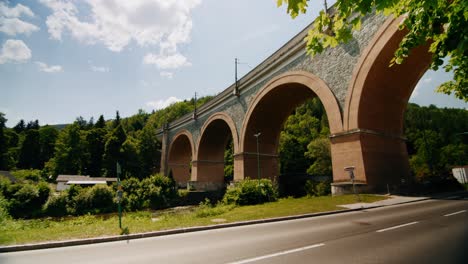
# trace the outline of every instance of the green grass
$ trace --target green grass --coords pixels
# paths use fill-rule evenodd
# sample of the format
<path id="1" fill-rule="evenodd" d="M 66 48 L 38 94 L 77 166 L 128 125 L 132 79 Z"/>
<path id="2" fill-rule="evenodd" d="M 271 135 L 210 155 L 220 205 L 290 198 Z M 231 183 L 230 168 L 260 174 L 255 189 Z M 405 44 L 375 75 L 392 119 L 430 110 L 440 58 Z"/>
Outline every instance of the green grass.
<path id="1" fill-rule="evenodd" d="M 225 223 L 232 222 L 311 213 L 344 209 L 336 205 L 355 203 L 357 199 L 352 195 L 345 195 L 333 197 L 329 196 L 321 197 L 285 198 L 278 201 L 261 205 L 249 206 L 218 205 L 213 208 L 207 205 L 187 208 L 181 210 L 147 211 L 124 213 L 122 220 L 123 227 L 128 227 L 129 233 L 136 233 L 195 226 L 214 225 L 213 219 L 224 219 Z M 7 219 L 0 227 L 0 245 L 9 245 L 84 238 L 117 235 L 122 234 L 118 226 L 118 216 L 114 214 L 97 216 L 89 215 L 56 219 L 11 220 Z M 385 199 L 387 197 L 371 195 L 361 195 L 361 201 L 366 202 L 372 202 Z"/>

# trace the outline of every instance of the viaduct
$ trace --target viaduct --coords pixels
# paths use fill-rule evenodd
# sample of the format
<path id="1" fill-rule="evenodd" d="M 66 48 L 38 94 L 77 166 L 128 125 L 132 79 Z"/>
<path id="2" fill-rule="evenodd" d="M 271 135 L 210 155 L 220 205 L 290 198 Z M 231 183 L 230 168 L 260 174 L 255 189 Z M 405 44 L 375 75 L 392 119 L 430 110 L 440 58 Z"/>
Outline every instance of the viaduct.
<path id="1" fill-rule="evenodd" d="M 353 38 L 349 43 L 328 49 L 312 58 L 306 54 L 304 39 L 311 24 L 236 83 L 230 86 L 192 114 L 183 117 L 169 124 L 157 132 L 162 141 L 161 171 L 167 175 L 170 171 L 177 182 L 183 185 L 189 182 L 194 188 L 202 190 L 214 190 L 222 187 L 224 183 L 224 151 L 230 137 L 234 143 L 234 181 L 241 180 L 247 177 L 257 178 L 257 138 L 253 135 L 260 132 L 259 149 L 261 177 L 275 179 L 279 173 L 278 145 L 282 125 L 295 108 L 309 98 L 318 97 L 324 106 L 329 121 L 333 172 L 332 192 L 339 193 L 349 190 L 350 180 L 343 167 L 355 166 L 355 179 L 363 191 L 376 191 L 396 185 L 410 174 L 408 157 L 403 129 L 403 116 L 410 96 L 418 81 L 429 67 L 431 56 L 426 45 L 414 49 L 403 64 L 389 67 L 389 62 L 405 33 L 397 29 L 402 18 L 392 18 L 375 14 L 365 17 L 360 31 L 353 33 Z"/>

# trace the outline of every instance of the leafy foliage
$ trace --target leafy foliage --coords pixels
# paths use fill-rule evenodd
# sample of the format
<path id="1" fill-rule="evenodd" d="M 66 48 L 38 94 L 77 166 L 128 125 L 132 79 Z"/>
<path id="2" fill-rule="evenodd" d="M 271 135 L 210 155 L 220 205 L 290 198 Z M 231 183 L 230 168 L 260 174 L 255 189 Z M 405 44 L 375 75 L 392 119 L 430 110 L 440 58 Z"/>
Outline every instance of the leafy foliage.
<path id="1" fill-rule="evenodd" d="M 308 196 L 325 196 L 331 194 L 331 186 L 329 181 L 323 181 L 319 182 L 312 180 L 308 180 L 305 185 L 304 188 Z"/>
<path id="2" fill-rule="evenodd" d="M 468 102 L 468 82 L 467 78 L 468 64 L 468 0 L 460 0 L 447 1 L 441 0 L 383 0 L 379 1 L 359 0 L 338 0 L 332 10 L 322 10 L 313 23 L 313 27 L 306 38 L 307 46 L 307 52 L 312 56 L 321 52 L 329 47 L 335 47 L 341 43 L 345 43 L 352 39 L 352 32 L 361 28 L 361 23 L 365 16 L 372 12 L 382 13 L 396 17 L 402 16 L 404 17 L 399 30 L 406 29 L 407 33 L 400 43 L 390 64 L 401 64 L 410 53 L 413 48 L 430 42 L 430 51 L 432 55 L 431 69 L 436 70 L 443 64 L 443 58 L 449 57 L 448 63 L 444 66 L 445 70 L 454 72 L 454 79 L 439 86 L 438 91 L 448 94 L 453 94 L 458 98 Z M 278 6 L 287 5 L 287 12 L 293 18 L 306 13 L 309 0 L 277 0 Z"/>
<path id="3" fill-rule="evenodd" d="M 248 179 L 238 182 L 233 186 L 228 188 L 223 198 L 223 202 L 226 204 L 249 205 L 261 204 L 267 202 L 272 202 L 278 200 L 278 193 L 277 186 L 273 184 L 271 180 L 267 179 Z"/>

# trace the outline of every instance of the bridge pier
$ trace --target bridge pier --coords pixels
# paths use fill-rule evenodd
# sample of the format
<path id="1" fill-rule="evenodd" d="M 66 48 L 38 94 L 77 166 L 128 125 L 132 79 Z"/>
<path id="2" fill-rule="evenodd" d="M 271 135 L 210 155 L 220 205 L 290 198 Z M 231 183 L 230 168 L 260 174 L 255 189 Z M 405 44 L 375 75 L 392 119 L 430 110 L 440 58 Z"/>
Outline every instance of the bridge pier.
<path id="1" fill-rule="evenodd" d="M 235 164 L 234 167 L 234 181 L 239 181 L 248 178 L 254 179 L 265 178 L 269 179 L 273 181 L 277 181 L 279 172 L 279 156 L 275 154 L 270 154 L 260 153 L 260 162 L 258 162 L 258 157 L 257 153 L 251 152 L 242 152 L 234 155 Z M 258 169 L 260 166 L 260 175 L 258 175 L 259 171 Z"/>
<path id="2" fill-rule="evenodd" d="M 351 191 L 350 186 L 351 184 L 349 176 L 344 170 L 344 167 L 355 166 L 355 180 L 359 185 L 361 192 L 378 191 L 387 191 L 387 185 L 393 189 L 400 185 L 402 179 L 407 180 L 410 176 L 410 170 L 406 146 L 405 139 L 399 136 L 386 134 L 370 130 L 357 129 L 331 136 L 331 148 L 333 168 L 333 180 L 332 189 L 335 194 L 347 193 Z"/>
<path id="3" fill-rule="evenodd" d="M 192 174 L 189 188 L 192 188 L 196 190 L 209 191 L 213 191 L 223 189 L 225 184 L 224 181 L 224 160 L 192 160 Z"/>

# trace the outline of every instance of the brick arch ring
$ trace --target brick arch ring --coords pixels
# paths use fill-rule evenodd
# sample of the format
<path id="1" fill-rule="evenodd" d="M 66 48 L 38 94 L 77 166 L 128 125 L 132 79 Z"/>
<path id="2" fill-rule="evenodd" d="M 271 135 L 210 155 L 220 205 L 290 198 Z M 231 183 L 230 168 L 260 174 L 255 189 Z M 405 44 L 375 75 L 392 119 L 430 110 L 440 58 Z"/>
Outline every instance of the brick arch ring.
<path id="1" fill-rule="evenodd" d="M 262 99 L 270 92 L 279 86 L 290 83 L 291 84 L 301 84 L 307 87 L 315 93 L 322 103 L 325 109 L 329 123 L 330 131 L 331 134 L 335 134 L 343 131 L 343 126 L 340 108 L 337 100 L 333 93 L 326 83 L 321 79 L 313 74 L 303 71 L 294 71 L 285 73 L 274 78 L 267 83 L 254 98 L 250 105 L 243 121 L 241 135 L 240 152 L 244 152 L 244 148 L 243 144 L 248 123 L 254 110 Z"/>
<path id="2" fill-rule="evenodd" d="M 203 136 L 206 130 L 210 124 L 214 121 L 219 120 L 223 120 L 228 126 L 231 132 L 233 140 L 234 149 L 234 153 L 237 153 L 239 146 L 239 142 L 237 129 L 235 124 L 233 120 L 230 116 L 223 112 L 217 112 L 209 117 L 204 123 L 200 131 L 200 135 L 197 142 L 197 148 L 198 150 Z"/>
<path id="3" fill-rule="evenodd" d="M 196 155 L 196 151 L 195 146 L 193 141 L 193 137 L 191 133 L 188 130 L 184 129 L 175 134 L 171 141 L 170 145 L 169 146 L 169 150 L 167 158 L 169 159 L 171 157 L 171 153 L 173 150 L 173 145 L 177 140 L 179 137 L 186 136 L 188 139 L 189 140 L 192 154 L 192 160 Z"/>

